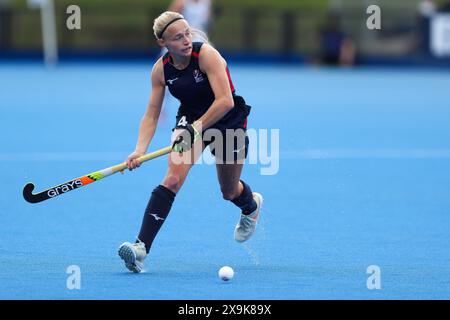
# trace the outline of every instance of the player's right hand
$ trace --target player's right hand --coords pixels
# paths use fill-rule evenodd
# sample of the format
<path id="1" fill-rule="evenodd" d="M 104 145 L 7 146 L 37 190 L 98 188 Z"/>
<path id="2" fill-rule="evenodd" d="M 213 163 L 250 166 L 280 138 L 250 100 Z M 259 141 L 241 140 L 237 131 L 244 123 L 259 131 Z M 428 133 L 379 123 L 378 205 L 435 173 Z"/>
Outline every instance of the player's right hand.
<path id="1" fill-rule="evenodd" d="M 144 155 L 144 153 L 143 153 L 135 151 L 129 155 L 126 161 L 126 164 L 128 168 L 130 171 L 139 167 L 140 167 L 141 163 L 136 159 Z"/>

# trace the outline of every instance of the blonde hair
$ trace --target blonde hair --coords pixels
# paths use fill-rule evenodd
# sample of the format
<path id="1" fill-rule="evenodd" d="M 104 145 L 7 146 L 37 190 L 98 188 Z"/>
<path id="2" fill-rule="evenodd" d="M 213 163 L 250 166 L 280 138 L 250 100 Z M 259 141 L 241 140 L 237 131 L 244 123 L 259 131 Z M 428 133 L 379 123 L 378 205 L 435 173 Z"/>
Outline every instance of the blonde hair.
<path id="1" fill-rule="evenodd" d="M 179 13 L 171 11 L 165 11 L 154 20 L 153 29 L 154 34 L 157 40 L 161 38 L 163 33 L 170 23 L 176 20 L 180 19 L 184 19 L 184 16 Z M 206 34 L 203 31 L 190 27 L 193 39 L 197 39 L 203 41 L 201 42 L 209 43 L 209 40 Z"/>
<path id="2" fill-rule="evenodd" d="M 165 11 L 154 20 L 153 29 L 156 39 L 160 39 L 162 37 L 162 33 L 167 27 L 169 23 L 176 19 L 184 19 L 183 15 L 180 14 L 176 12 L 169 11 Z"/>

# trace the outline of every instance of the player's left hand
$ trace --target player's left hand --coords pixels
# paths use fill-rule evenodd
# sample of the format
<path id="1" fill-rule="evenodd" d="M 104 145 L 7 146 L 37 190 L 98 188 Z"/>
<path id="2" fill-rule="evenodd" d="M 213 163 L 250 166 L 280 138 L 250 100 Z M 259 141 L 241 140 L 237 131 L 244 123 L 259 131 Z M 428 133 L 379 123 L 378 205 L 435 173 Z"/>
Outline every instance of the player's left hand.
<path id="1" fill-rule="evenodd" d="M 174 137 L 173 139 L 172 150 L 176 152 L 182 153 L 186 151 L 190 150 L 200 134 L 196 128 L 194 124 L 188 124 L 185 126 L 176 126 L 172 136 Z"/>

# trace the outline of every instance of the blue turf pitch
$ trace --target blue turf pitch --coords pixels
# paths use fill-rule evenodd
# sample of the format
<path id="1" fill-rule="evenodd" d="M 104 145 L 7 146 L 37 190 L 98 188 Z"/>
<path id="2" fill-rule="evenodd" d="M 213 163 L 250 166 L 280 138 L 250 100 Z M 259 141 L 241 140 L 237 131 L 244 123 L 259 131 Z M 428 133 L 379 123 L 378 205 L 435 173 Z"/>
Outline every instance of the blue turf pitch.
<path id="1" fill-rule="evenodd" d="M 266 198 L 259 227 L 254 237 L 244 245 L 233 241 L 233 229 L 238 217 L 237 208 L 222 199 L 213 165 L 200 165 L 194 168 L 178 196 L 168 219 L 155 242 L 143 274 L 129 274 L 115 252 L 122 242 L 134 240 L 150 193 L 163 177 L 166 169 L 166 158 L 145 163 L 138 171 L 114 176 L 40 204 L 30 205 L 23 200 L 21 192 L 25 182 L 33 181 L 40 190 L 120 162 L 134 149 L 140 119 L 145 109 L 150 90 L 150 64 L 91 64 L 64 64 L 51 71 L 36 64 L 0 64 L 0 299 L 450 299 L 450 72 L 409 69 L 394 70 L 384 69 L 336 70 L 280 66 L 230 66 L 237 89 L 253 107 L 249 123 L 250 128 L 280 129 L 279 173 L 269 176 L 259 174 L 264 165 L 246 165 L 242 177 Z M 150 150 L 164 147 L 168 142 L 177 105 L 172 101 L 168 105 Z M 72 265 L 80 266 L 81 290 L 68 290 L 66 269 Z M 369 290 L 367 269 L 372 264 L 381 269 L 381 290 Z M 222 265 L 231 265 L 237 274 L 228 284 L 218 279 L 217 272 Z"/>

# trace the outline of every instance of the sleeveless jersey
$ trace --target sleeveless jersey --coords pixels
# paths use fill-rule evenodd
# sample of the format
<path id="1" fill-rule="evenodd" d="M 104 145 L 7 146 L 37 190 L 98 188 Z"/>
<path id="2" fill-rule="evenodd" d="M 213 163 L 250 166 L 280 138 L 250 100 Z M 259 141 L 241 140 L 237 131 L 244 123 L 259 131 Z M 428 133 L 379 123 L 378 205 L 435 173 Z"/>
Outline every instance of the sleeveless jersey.
<path id="1" fill-rule="evenodd" d="M 185 69 L 181 70 L 176 69 L 172 63 L 172 59 L 169 53 L 166 53 L 163 57 L 164 72 L 165 82 L 171 94 L 181 102 L 180 111 L 191 114 L 193 117 L 198 118 L 202 116 L 209 108 L 215 100 L 215 96 L 208 79 L 207 75 L 200 70 L 199 63 L 199 53 L 203 42 L 193 42 L 190 63 Z M 230 76 L 228 68 L 226 69 L 230 85 L 231 90 L 234 96 L 235 91 Z"/>

